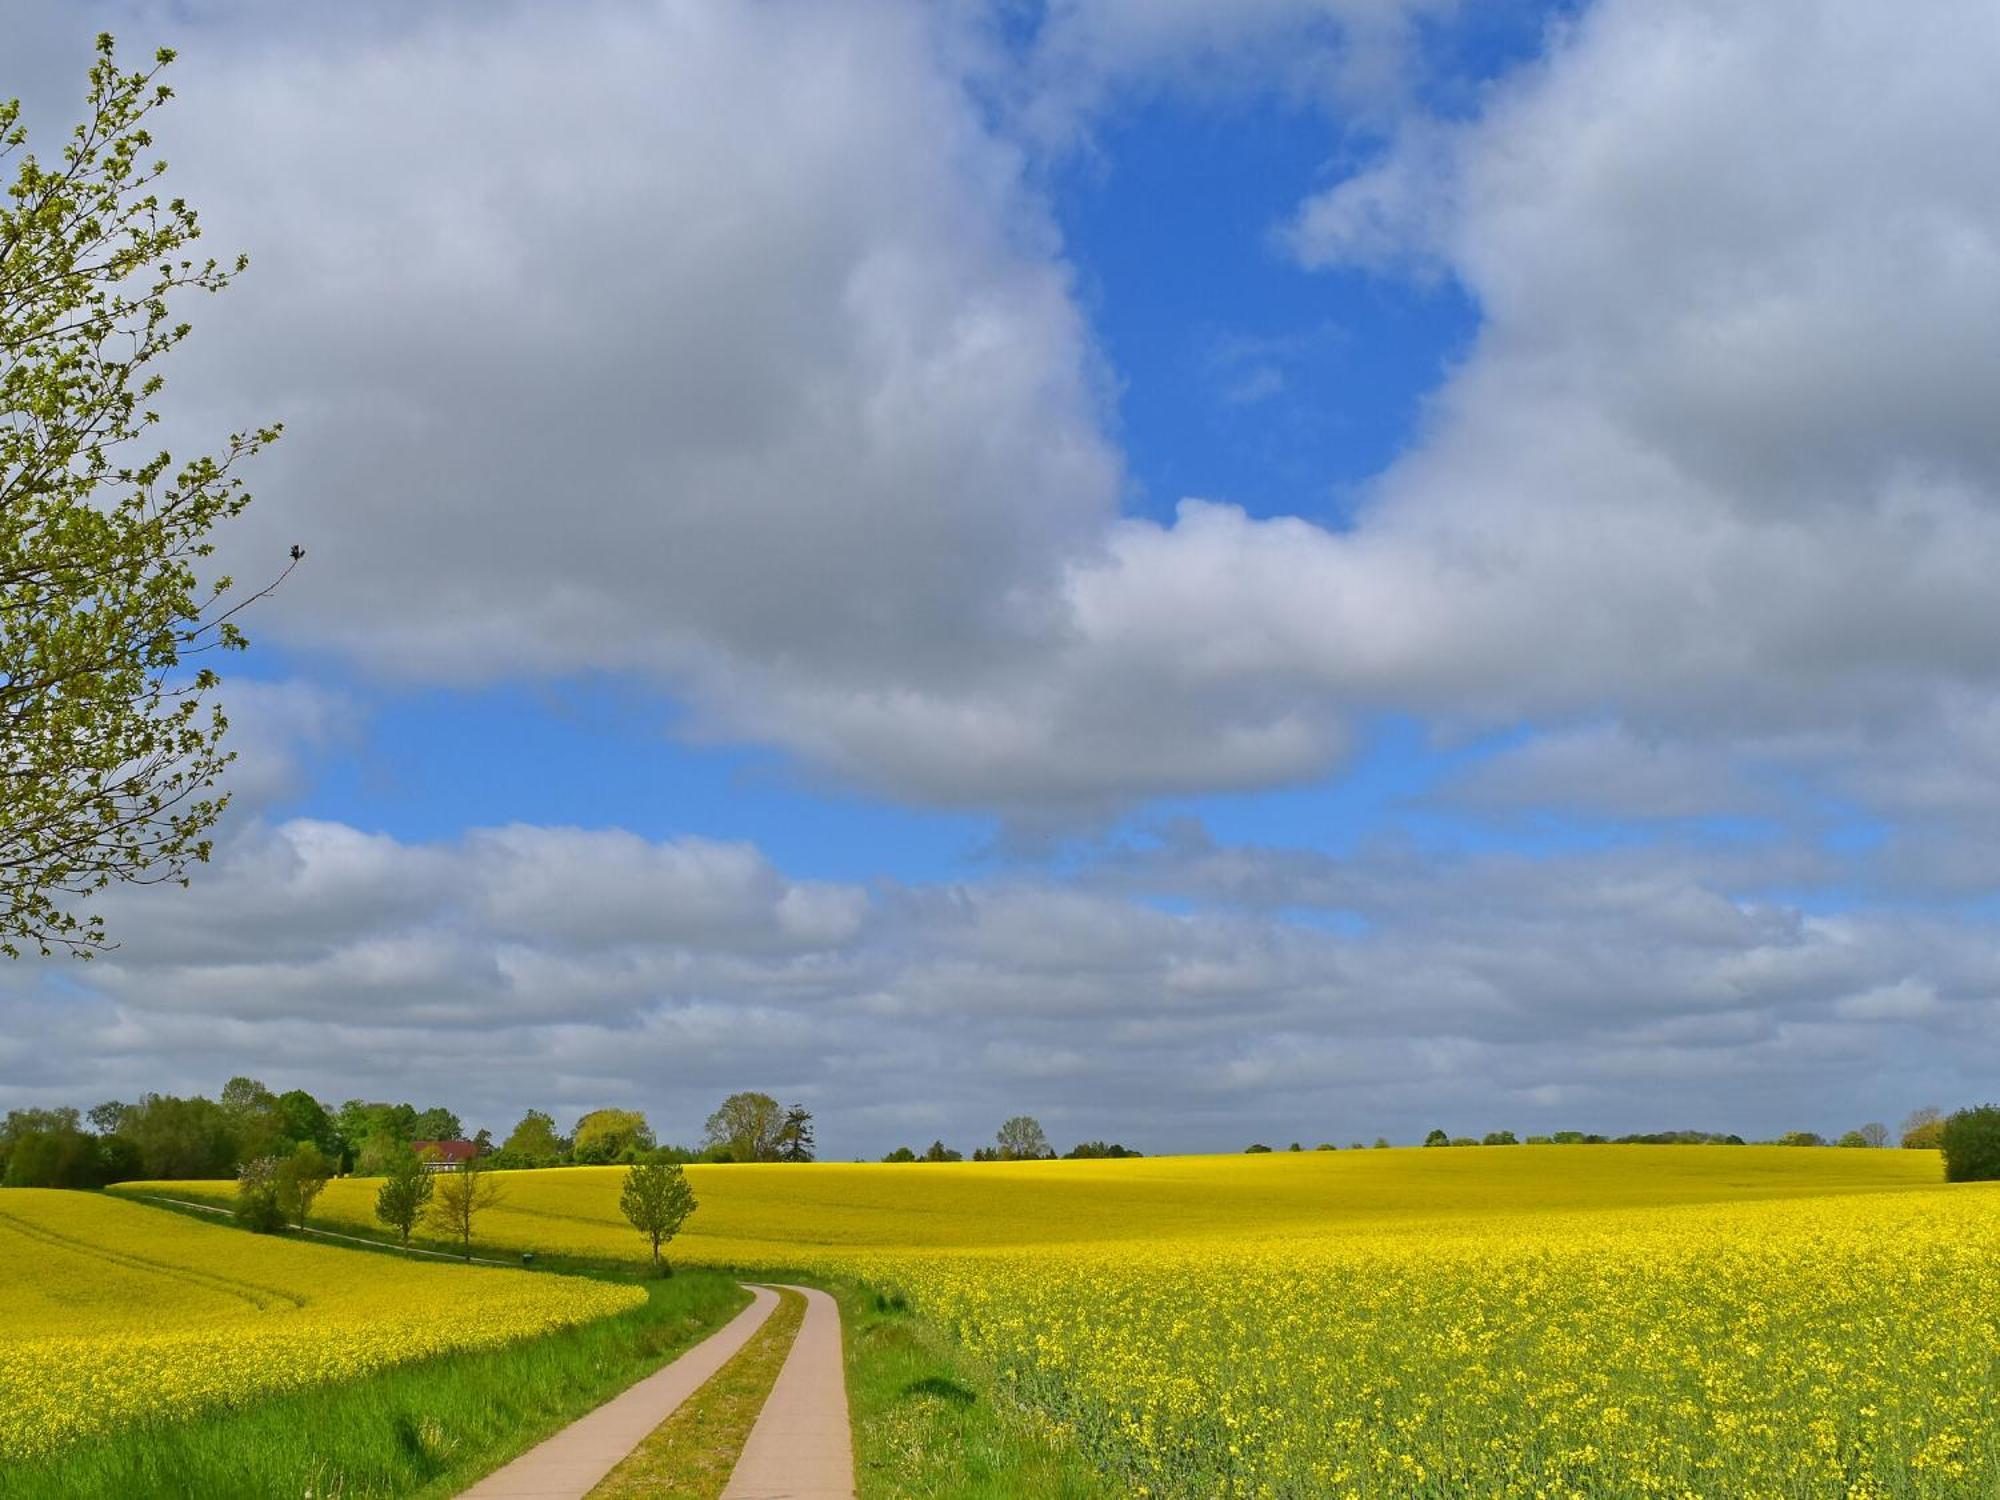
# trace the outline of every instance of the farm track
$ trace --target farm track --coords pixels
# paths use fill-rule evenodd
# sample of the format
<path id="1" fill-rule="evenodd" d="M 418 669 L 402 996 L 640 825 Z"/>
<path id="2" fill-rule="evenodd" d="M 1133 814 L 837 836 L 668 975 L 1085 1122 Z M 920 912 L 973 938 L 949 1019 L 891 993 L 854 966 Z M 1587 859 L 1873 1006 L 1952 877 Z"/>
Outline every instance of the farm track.
<path id="1" fill-rule="evenodd" d="M 479 1257 L 468 1257 L 453 1253 L 414 1246 L 403 1246 L 384 1241 L 308 1227 L 302 1231 L 306 1236 L 409 1255 L 443 1260 L 453 1264 L 469 1264 L 520 1270 L 519 1263 Z M 230 1211 L 215 1205 L 186 1200 L 143 1194 L 122 1195 L 129 1201 L 172 1206 L 221 1217 L 230 1217 Z"/>
<path id="2" fill-rule="evenodd" d="M 812 1288 L 785 1286 L 807 1298 L 807 1314 L 732 1473 L 722 1500 L 854 1500 L 854 1464 L 839 1307 L 827 1293 Z M 704 1341 L 464 1491 L 461 1500 L 580 1500 L 751 1340 L 779 1303 L 774 1290 L 749 1284 L 753 1304 Z M 303 1233 L 319 1239 L 466 1264 L 465 1256 L 310 1228 Z M 35 1238 L 45 1236 L 124 1264 L 124 1255 L 17 1222 L 0 1212 L 0 1223 Z M 135 1193 L 130 1199 L 227 1218 L 230 1210 L 191 1200 Z M 515 1269 L 514 1263 L 473 1257 L 472 1264 Z M 173 1274 L 173 1269 L 129 1257 L 140 1268 Z M 247 1296 L 244 1286 L 232 1287 L 217 1276 L 218 1288 Z"/>

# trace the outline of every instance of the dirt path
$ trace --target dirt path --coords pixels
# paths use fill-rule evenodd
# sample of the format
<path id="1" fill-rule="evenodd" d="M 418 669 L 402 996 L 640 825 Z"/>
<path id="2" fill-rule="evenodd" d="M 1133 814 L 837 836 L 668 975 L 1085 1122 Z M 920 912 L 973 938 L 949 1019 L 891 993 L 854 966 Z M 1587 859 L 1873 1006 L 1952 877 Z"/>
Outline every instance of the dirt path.
<path id="1" fill-rule="evenodd" d="M 370 1248 L 444 1260 L 460 1264 L 470 1264 L 519 1269 L 520 1262 L 497 1260 L 411 1246 L 402 1246 L 392 1242 L 345 1234 L 310 1227 L 301 1232 L 311 1237 L 364 1246 Z M 119 1195 L 126 1201 L 166 1204 L 230 1218 L 231 1210 L 214 1205 L 193 1201 L 141 1194 Z M 301 1231 L 287 1230 L 293 1234 Z"/>
<path id="2" fill-rule="evenodd" d="M 767 1289 L 752 1287 L 753 1303 L 723 1328 L 660 1369 L 463 1492 L 462 1500 L 580 1500 L 749 1341 L 779 1303 L 777 1296 Z"/>
<path id="3" fill-rule="evenodd" d="M 723 1493 L 723 1500 L 855 1500 L 854 1471 L 839 1310 L 831 1296 L 813 1288 L 786 1288 L 800 1292 L 808 1301 L 804 1322 Z"/>

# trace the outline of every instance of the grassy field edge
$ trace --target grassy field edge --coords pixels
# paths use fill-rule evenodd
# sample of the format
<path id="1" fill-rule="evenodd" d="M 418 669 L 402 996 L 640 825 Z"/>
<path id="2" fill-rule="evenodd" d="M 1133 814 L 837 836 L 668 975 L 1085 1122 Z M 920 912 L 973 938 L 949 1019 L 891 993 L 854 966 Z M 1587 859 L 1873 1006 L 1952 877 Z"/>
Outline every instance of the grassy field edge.
<path id="1" fill-rule="evenodd" d="M 124 1500 L 132 1495 L 213 1497 L 218 1500 L 290 1494 L 320 1500 L 361 1500 L 366 1497 L 451 1495 L 613 1396 L 721 1326 L 750 1299 L 733 1277 L 706 1270 L 688 1270 L 666 1280 L 648 1280 L 646 1304 L 608 1318 L 495 1349 L 454 1354 L 228 1409 L 182 1423 L 140 1424 L 37 1461 L 11 1462 L 0 1476 L 0 1495 L 9 1500 Z"/>

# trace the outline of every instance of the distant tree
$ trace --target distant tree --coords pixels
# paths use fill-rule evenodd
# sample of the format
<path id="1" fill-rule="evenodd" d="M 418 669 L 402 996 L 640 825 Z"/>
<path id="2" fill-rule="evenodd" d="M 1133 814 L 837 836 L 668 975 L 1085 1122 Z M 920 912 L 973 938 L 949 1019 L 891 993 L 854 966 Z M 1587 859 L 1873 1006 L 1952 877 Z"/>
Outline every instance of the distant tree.
<path id="1" fill-rule="evenodd" d="M 286 1136 L 276 1097 L 262 1082 L 243 1076 L 230 1078 L 217 1101 L 229 1119 L 236 1157 L 240 1161 L 282 1155 L 286 1148 Z"/>
<path id="2" fill-rule="evenodd" d="M 1315 1151 L 1334 1151 L 1339 1149 L 1335 1143 L 1325 1142 L 1320 1142 L 1314 1147 Z"/>
<path id="3" fill-rule="evenodd" d="M 474 1157 L 454 1171 L 433 1174 L 435 1186 L 429 1210 L 430 1218 L 446 1236 L 460 1241 L 465 1259 L 471 1260 L 471 1244 L 477 1216 L 502 1201 L 504 1194 L 482 1158 Z"/>
<path id="4" fill-rule="evenodd" d="M 813 1116 L 802 1104 L 795 1104 L 786 1111 L 780 1126 L 776 1146 L 777 1160 L 790 1163 L 811 1163 L 815 1158 Z"/>
<path id="5" fill-rule="evenodd" d="M 661 1253 L 662 1243 L 672 1238 L 698 1205 L 680 1165 L 649 1158 L 630 1167 L 619 1199 L 622 1212 L 635 1229 L 650 1240 L 656 1272 L 667 1272 Z"/>
<path id="6" fill-rule="evenodd" d="M 1426 1135 L 1423 1145 L 1427 1147 L 1444 1147 L 1450 1145 L 1451 1141 L 1447 1133 L 1441 1129 L 1433 1129 Z"/>
<path id="7" fill-rule="evenodd" d="M 895 1148 L 881 1159 L 886 1163 L 907 1163 L 916 1162 L 919 1158 L 913 1149 L 906 1145 Z"/>
<path id="8" fill-rule="evenodd" d="M 1031 1116 L 1019 1115 L 1006 1120 L 996 1134 L 996 1146 L 1000 1160 L 1039 1160 L 1053 1155 L 1046 1136 L 1038 1121 Z"/>
<path id="9" fill-rule="evenodd" d="M 1384 1137 L 1378 1136 L 1373 1143 L 1373 1149 L 1386 1149 L 1390 1148 L 1391 1143 Z"/>
<path id="10" fill-rule="evenodd" d="M 105 1141 L 85 1133 L 74 1122 L 74 1110 L 41 1112 L 35 1114 L 57 1116 L 51 1121 L 45 1121 L 37 1128 L 25 1128 L 16 1123 L 0 1172 L 0 1181 L 9 1187 L 88 1189 L 98 1187 L 108 1180 Z"/>
<path id="11" fill-rule="evenodd" d="M 962 1152 L 946 1147 L 941 1140 L 934 1140 L 922 1155 L 921 1160 L 925 1162 L 936 1163 L 958 1162 L 963 1160 Z"/>
<path id="12" fill-rule="evenodd" d="M 338 1158 L 340 1152 L 340 1136 L 332 1116 L 318 1100 L 304 1090 L 294 1089 L 277 1096 L 274 1102 L 274 1110 L 282 1138 L 293 1143 L 310 1142 L 326 1156 Z"/>
<path id="13" fill-rule="evenodd" d="M 1526 1138 L 1526 1144 L 1533 1145 L 1547 1145 L 1552 1143 L 1550 1137 L 1546 1135 L 1531 1135 Z"/>
<path id="14" fill-rule="evenodd" d="M 2000 1107 L 1986 1105 L 1956 1111 L 1944 1121 L 1942 1140 L 1946 1180 L 1952 1182 L 2000 1180 Z"/>
<path id="15" fill-rule="evenodd" d="M 496 1153 L 490 1129 L 483 1127 L 474 1134 L 471 1143 L 478 1154 L 483 1157 L 489 1157 Z"/>
<path id="16" fill-rule="evenodd" d="M 1825 1146 L 1826 1141 L 1819 1133 L 1810 1131 L 1792 1131 L 1781 1134 L 1773 1144 L 1784 1146 L 1809 1147 Z"/>
<path id="17" fill-rule="evenodd" d="M 384 1225 L 397 1231 L 402 1244 L 407 1246 L 414 1226 L 423 1215 L 434 1194 L 435 1179 L 412 1149 L 404 1144 L 385 1160 L 383 1172 L 384 1181 L 377 1194 L 374 1216 Z"/>
<path id="18" fill-rule="evenodd" d="M 1065 1155 L 1069 1159 L 1118 1159 L 1140 1157 L 1143 1153 L 1124 1146 L 1120 1143 L 1108 1143 L 1100 1140 L 1080 1143 Z"/>
<path id="19" fill-rule="evenodd" d="M 234 1215 L 238 1223 L 256 1233 L 273 1233 L 284 1226 L 285 1215 L 279 1199 L 277 1158 L 265 1156 L 242 1163 L 238 1170 Z"/>
<path id="20" fill-rule="evenodd" d="M 1301 1143 L 1293 1140 L 1287 1148 L 1289 1152 L 1302 1152 L 1303 1148 Z"/>
<path id="21" fill-rule="evenodd" d="M 1857 1129 L 1844 1132 L 1833 1144 L 1838 1147 L 1845 1148 L 1866 1148 L 1871 1144 L 1861 1130 Z"/>
<path id="22" fill-rule="evenodd" d="M 1883 1122 L 1867 1122 L 1858 1129 L 1868 1147 L 1878 1149 L 1887 1147 L 1889 1136 L 1888 1127 Z"/>
<path id="23" fill-rule="evenodd" d="M 200 1096 L 185 1099 L 167 1095 L 147 1094 L 122 1119 L 119 1133 L 131 1140 L 138 1149 L 146 1177 L 157 1179 L 216 1179 L 230 1177 L 238 1160 L 235 1132 L 229 1116 L 216 1102 Z"/>
<path id="24" fill-rule="evenodd" d="M 99 1136 L 100 1171 L 99 1175 L 101 1182 L 107 1184 L 133 1180 L 144 1176 L 143 1162 L 136 1144 L 121 1134 Z"/>
<path id="25" fill-rule="evenodd" d="M 405 1139 L 440 1140 L 454 1140 L 463 1138 L 463 1126 L 459 1116 L 445 1107 L 435 1106 L 415 1114 Z"/>
<path id="26" fill-rule="evenodd" d="M 1934 1106 L 1924 1106 L 1912 1112 L 1904 1122 L 1900 1134 L 1900 1146 L 1905 1149 L 1918 1149 L 1937 1150 L 1942 1148 L 1944 1117 L 1942 1111 Z"/>
<path id="27" fill-rule="evenodd" d="M 1468 1136 L 1462 1137 L 1451 1137 L 1447 1144 L 1453 1147 L 1476 1147 L 1480 1145 L 1480 1141 L 1476 1138 Z"/>
<path id="28" fill-rule="evenodd" d="M 1262 1143 L 1254 1143 L 1245 1149 L 1245 1154 L 1271 1154 L 1272 1148 Z"/>
<path id="29" fill-rule="evenodd" d="M 102 1136 L 117 1133 L 130 1106 L 113 1099 L 92 1107 L 86 1115 L 93 1129 Z"/>
<path id="30" fill-rule="evenodd" d="M 408 1141 L 385 1132 L 369 1136 L 361 1145 L 354 1159 L 353 1169 L 357 1176 L 371 1177 L 387 1175 L 392 1163 L 404 1155 L 413 1153 Z"/>
<path id="31" fill-rule="evenodd" d="M 278 1161 L 275 1176 L 277 1202 L 283 1214 L 301 1230 L 305 1229 L 312 1206 L 336 1170 L 336 1162 L 309 1139 L 297 1142 L 292 1152 Z"/>
<path id="32" fill-rule="evenodd" d="M 973 1162 L 991 1162 L 1000 1160 L 1000 1153 L 996 1147 L 978 1147 L 973 1150 L 972 1158 Z"/>
<path id="33" fill-rule="evenodd" d="M 552 1116 L 540 1110 L 528 1109 L 505 1140 L 500 1150 L 515 1164 L 528 1167 L 542 1167 L 554 1165 L 562 1159 L 568 1148 L 558 1133 Z"/>
<path id="34" fill-rule="evenodd" d="M 1514 1145 L 1519 1143 L 1514 1133 L 1510 1130 L 1499 1130 L 1487 1134 L 1483 1139 L 1482 1145 Z"/>
<path id="35" fill-rule="evenodd" d="M 654 1133 L 642 1111 L 605 1108 L 589 1112 L 579 1119 L 574 1131 L 571 1158 L 579 1164 L 603 1165 L 633 1160 L 656 1145 Z"/>
<path id="36" fill-rule="evenodd" d="M 706 1121 L 704 1140 L 706 1146 L 727 1148 L 731 1160 L 741 1163 L 776 1161 L 786 1115 L 774 1098 L 766 1094 L 746 1091 L 730 1095 Z"/>

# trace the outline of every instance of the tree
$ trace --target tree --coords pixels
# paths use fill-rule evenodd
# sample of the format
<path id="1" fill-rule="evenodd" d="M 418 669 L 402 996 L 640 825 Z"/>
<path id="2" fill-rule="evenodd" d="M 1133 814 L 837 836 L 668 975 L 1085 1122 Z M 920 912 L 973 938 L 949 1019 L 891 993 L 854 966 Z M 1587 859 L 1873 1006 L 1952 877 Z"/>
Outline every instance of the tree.
<path id="1" fill-rule="evenodd" d="M 164 382 L 156 366 L 191 330 L 169 316 L 169 299 L 186 291 L 220 292 L 248 262 L 190 258 L 198 216 L 181 198 L 162 202 L 154 190 L 165 164 L 148 158 L 148 117 L 172 96 L 158 78 L 174 54 L 159 50 L 148 70 L 122 73 L 104 34 L 89 74 L 85 116 L 51 167 L 23 153 L 0 205 L 0 412 L 0 596 L 0 920 L 0 952 L 18 957 L 23 945 L 86 955 L 109 944 L 103 918 L 82 908 L 112 883 L 180 881 L 210 854 L 209 832 L 228 800 L 214 785 L 232 756 L 221 748 L 228 721 L 211 698 L 220 678 L 201 656 L 244 647 L 228 576 L 200 580 L 214 528 L 250 503 L 232 468 L 278 436 L 277 426 L 231 435 L 221 455 L 175 464 L 170 454 L 134 451 L 159 419 L 152 405 Z M 18 102 L 0 102 L 0 164 L 26 147 Z"/>
<path id="2" fill-rule="evenodd" d="M 246 1161 L 267 1156 L 277 1157 L 284 1153 L 286 1137 L 276 1096 L 261 1082 L 244 1076 L 230 1078 L 221 1092 L 218 1103 L 229 1119 L 238 1159 Z"/>
<path id="3" fill-rule="evenodd" d="M 465 1259 L 471 1260 L 471 1242 L 477 1216 L 485 1210 L 498 1204 L 504 1195 L 483 1161 L 476 1157 L 463 1164 L 457 1171 L 434 1174 L 435 1186 L 429 1211 L 430 1217 L 447 1236 L 460 1239 Z"/>
<path id="4" fill-rule="evenodd" d="M 919 1158 L 913 1149 L 905 1145 L 893 1149 L 882 1158 L 884 1163 L 898 1164 L 917 1162 Z"/>
<path id="5" fill-rule="evenodd" d="M 545 1112 L 529 1108 L 502 1143 L 501 1152 L 510 1162 L 529 1167 L 542 1167 L 556 1164 L 565 1155 L 566 1144 L 556 1130 L 553 1117 Z"/>
<path id="6" fill-rule="evenodd" d="M 589 1112 L 580 1118 L 575 1128 L 571 1153 L 573 1160 L 579 1163 L 600 1165 L 632 1160 L 655 1146 L 655 1135 L 642 1112 L 608 1108 Z"/>
<path id="7" fill-rule="evenodd" d="M 1487 1134 L 1483 1139 L 1482 1144 L 1487 1145 L 1514 1145 L 1519 1143 L 1515 1133 L 1510 1130 L 1499 1130 Z"/>
<path id="8" fill-rule="evenodd" d="M 1986 1105 L 1956 1111 L 1943 1122 L 1942 1141 L 1946 1180 L 1952 1182 L 2000 1180 L 2000 1107 Z"/>
<path id="9" fill-rule="evenodd" d="M 1031 1116 L 1019 1115 L 1005 1121 L 995 1136 L 1000 1160 L 1038 1160 L 1053 1154 L 1040 1123 Z"/>
<path id="10" fill-rule="evenodd" d="M 5 1186 L 74 1189 L 93 1189 L 109 1179 L 103 1141 L 80 1130 L 74 1122 L 75 1110 L 20 1112 L 55 1117 L 34 1128 L 15 1127 L 0 1168 L 0 1180 Z M 15 1116 L 10 1115 L 10 1125 L 16 1124 Z"/>
<path id="11" fill-rule="evenodd" d="M 282 1212 L 302 1231 L 306 1228 L 311 1207 L 334 1173 L 336 1163 L 310 1141 L 299 1141 L 291 1153 L 279 1160 L 276 1175 L 277 1201 Z"/>
<path id="12" fill-rule="evenodd" d="M 436 1106 L 414 1114 L 405 1139 L 444 1140 L 455 1140 L 463 1137 L 463 1127 L 459 1116 L 445 1107 Z"/>
<path id="13" fill-rule="evenodd" d="M 1262 1143 L 1255 1143 L 1245 1148 L 1245 1154 L 1271 1154 L 1272 1148 Z"/>
<path id="14" fill-rule="evenodd" d="M 132 1141 L 138 1149 L 146 1177 L 157 1179 L 228 1178 L 239 1158 L 234 1130 L 228 1114 L 212 1100 L 199 1096 L 185 1099 L 167 1095 L 147 1094 L 122 1119 L 119 1133 Z"/>
<path id="15" fill-rule="evenodd" d="M 1791 1131 L 1780 1135 L 1774 1144 L 1785 1146 L 1798 1146 L 1817 1147 L 1826 1145 L 1824 1138 L 1816 1132 L 1808 1131 Z"/>
<path id="16" fill-rule="evenodd" d="M 698 1205 L 680 1165 L 651 1158 L 630 1167 L 619 1199 L 621 1210 L 633 1227 L 650 1240 L 656 1272 L 667 1272 L 661 1253 L 662 1243 L 672 1238 Z"/>
<path id="17" fill-rule="evenodd" d="M 1868 1122 L 1859 1127 L 1859 1133 L 1868 1147 L 1879 1149 L 1887 1146 L 1889 1134 L 1887 1126 L 1881 1122 Z"/>
<path id="18" fill-rule="evenodd" d="M 778 1160 L 790 1163 L 810 1163 L 815 1159 L 813 1116 L 802 1104 L 795 1104 L 786 1111 L 778 1132 L 776 1155 Z"/>
<path id="19" fill-rule="evenodd" d="M 407 1246 L 414 1226 L 425 1211 L 434 1193 L 435 1179 L 413 1151 L 404 1146 L 386 1161 L 383 1183 L 377 1194 L 374 1216 L 385 1225 L 398 1231 L 402 1245 Z"/>
<path id="20" fill-rule="evenodd" d="M 734 1162 L 776 1161 L 785 1114 L 772 1096 L 755 1092 L 739 1092 L 728 1097 L 706 1121 L 704 1139 L 707 1147 L 726 1149 Z"/>
<path id="21" fill-rule="evenodd" d="M 1941 1110 L 1934 1106 L 1924 1106 L 1912 1112 L 1903 1124 L 1899 1143 L 1903 1149 L 1942 1149 L 1944 1118 Z"/>
<path id="22" fill-rule="evenodd" d="M 295 1089 L 278 1096 L 274 1102 L 274 1110 L 283 1139 L 292 1142 L 310 1142 L 328 1156 L 337 1158 L 340 1154 L 340 1139 L 333 1118 L 320 1102 L 304 1090 Z"/>
<path id="23" fill-rule="evenodd" d="M 278 1184 L 278 1160 L 267 1156 L 244 1162 L 238 1169 L 238 1183 L 234 1215 L 238 1223 L 256 1233 L 273 1233 L 284 1225 L 285 1215 L 280 1202 Z"/>
<path id="24" fill-rule="evenodd" d="M 1373 1149 L 1390 1149 L 1390 1143 L 1386 1138 L 1378 1136 L 1373 1143 Z"/>
<path id="25" fill-rule="evenodd" d="M 99 1135 L 110 1135 L 117 1132 L 130 1106 L 115 1100 L 94 1105 L 85 1115 L 93 1128 Z"/>
<path id="26" fill-rule="evenodd" d="M 1067 1159 L 1120 1159 L 1130 1157 L 1140 1157 L 1142 1153 L 1117 1143 L 1108 1143 L 1100 1140 L 1080 1143 L 1066 1154 Z"/>
<path id="27" fill-rule="evenodd" d="M 1443 1129 L 1432 1129 L 1427 1135 L 1423 1143 L 1424 1147 L 1444 1147 L 1450 1145 L 1450 1138 Z"/>
<path id="28" fill-rule="evenodd" d="M 925 1162 L 936 1163 L 958 1162 L 963 1160 L 962 1152 L 946 1147 L 941 1140 L 934 1140 L 932 1144 L 925 1150 L 920 1159 Z"/>

